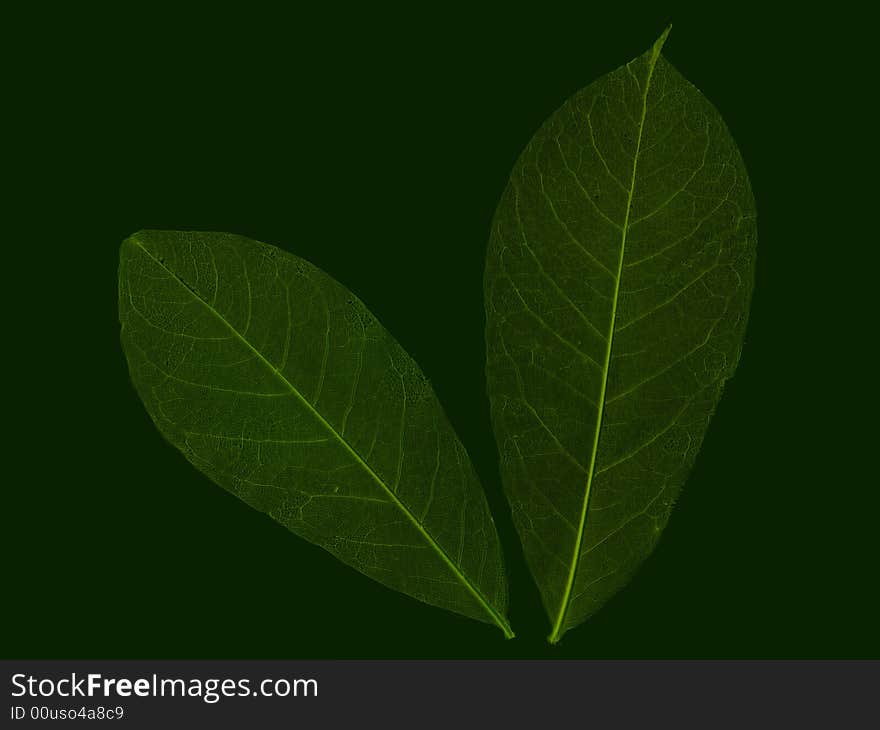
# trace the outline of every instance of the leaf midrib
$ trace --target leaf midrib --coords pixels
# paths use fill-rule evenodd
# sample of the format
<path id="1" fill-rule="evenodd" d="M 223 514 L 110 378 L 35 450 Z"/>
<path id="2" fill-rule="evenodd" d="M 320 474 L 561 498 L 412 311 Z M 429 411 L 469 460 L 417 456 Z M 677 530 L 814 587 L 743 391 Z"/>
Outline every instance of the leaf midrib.
<path id="1" fill-rule="evenodd" d="M 565 631 L 564 624 L 571 601 L 571 594 L 579 565 L 590 499 L 604 409 L 606 390 L 615 325 L 620 284 L 630 215 L 635 186 L 639 155 L 647 109 L 647 98 L 654 69 L 661 50 L 671 28 L 669 25 L 654 45 L 642 98 L 642 107 L 625 213 L 622 229 L 620 250 L 612 299 L 612 309 L 606 348 L 602 371 L 602 379 L 599 396 L 596 422 L 585 491 L 582 503 L 576 539 L 565 587 L 556 618 L 548 640 L 554 644 L 560 640 Z"/>
<path id="2" fill-rule="evenodd" d="M 330 424 L 283 374 L 224 317 L 160 259 L 155 256 L 132 235 L 129 240 L 165 271 L 183 288 L 199 302 L 214 316 L 273 373 L 332 436 L 336 438 L 353 459 L 365 470 L 372 479 L 387 495 L 392 503 L 397 506 L 410 521 L 432 549 L 437 553 L 453 574 L 467 589 L 481 606 L 504 633 L 506 638 L 513 638 L 514 634 L 507 621 L 488 601 L 481 592 L 455 564 L 444 549 L 420 523 L 409 509 L 385 483 L 339 432 Z"/>

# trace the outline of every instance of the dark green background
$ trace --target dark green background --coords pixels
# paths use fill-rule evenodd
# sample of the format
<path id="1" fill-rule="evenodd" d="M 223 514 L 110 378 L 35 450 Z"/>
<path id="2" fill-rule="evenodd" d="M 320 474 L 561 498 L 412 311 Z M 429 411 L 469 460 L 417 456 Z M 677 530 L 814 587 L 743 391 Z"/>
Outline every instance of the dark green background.
<path id="1" fill-rule="evenodd" d="M 706 10 L 602 12 L 595 6 L 486 14 L 350 15 L 340 9 L 309 16 L 119 16 L 53 18 L 6 30 L 27 37 L 12 69 L 14 101 L 6 114 L 22 123 L 7 145 L 24 164 L 11 179 L 26 200 L 12 212 L 24 225 L 5 245 L 7 316 L 6 436 L 4 626 L 0 651 L 7 658 L 76 657 L 879 657 L 876 574 L 877 481 L 854 464 L 876 429 L 871 421 L 855 435 L 853 414 L 867 408 L 855 367 L 873 337 L 853 317 L 866 311 L 852 274 L 877 236 L 855 222 L 874 213 L 853 197 L 862 185 L 848 171 L 863 166 L 858 126 L 865 118 L 849 68 L 858 65 L 857 18 L 769 17 L 763 12 L 708 3 Z M 628 588 L 554 649 L 544 642 L 549 627 L 524 564 L 501 491 L 483 381 L 482 266 L 490 218 L 515 159 L 536 128 L 571 93 L 647 49 L 671 19 L 675 24 L 663 53 L 717 105 L 742 149 L 760 211 L 757 285 L 744 354 L 660 546 Z M 116 320 L 116 256 L 122 238 L 142 227 L 231 231 L 287 248 L 323 268 L 358 294 L 427 372 L 483 479 L 508 558 L 515 640 L 505 641 L 498 630 L 427 606 L 380 587 L 236 500 L 197 473 L 154 429 L 128 381 Z"/>

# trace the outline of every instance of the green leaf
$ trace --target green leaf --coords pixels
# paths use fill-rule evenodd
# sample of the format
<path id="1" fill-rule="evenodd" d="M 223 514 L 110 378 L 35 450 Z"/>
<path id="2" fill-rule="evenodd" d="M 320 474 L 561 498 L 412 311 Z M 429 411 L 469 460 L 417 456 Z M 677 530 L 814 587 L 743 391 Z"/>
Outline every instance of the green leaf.
<path id="1" fill-rule="evenodd" d="M 470 460 L 419 367 L 351 292 L 316 267 L 272 246 L 230 234 L 142 231 L 123 241 L 120 254 L 119 298 L 122 341 L 134 386 L 158 429 L 197 468 L 231 493 L 375 580 L 425 602 L 499 626 L 508 637 L 513 635 L 506 620 L 507 587 L 496 529 Z"/>
<path id="2" fill-rule="evenodd" d="M 717 109 L 660 55 L 668 29 L 649 51 L 575 94 L 545 122 L 518 159 L 493 221 L 486 268 L 488 388 L 504 483 L 524 550 L 552 624 L 551 643 L 589 617 L 623 586 L 654 547 L 700 447 L 712 413 L 739 360 L 752 290 L 756 241 L 755 207 L 744 163 Z"/>

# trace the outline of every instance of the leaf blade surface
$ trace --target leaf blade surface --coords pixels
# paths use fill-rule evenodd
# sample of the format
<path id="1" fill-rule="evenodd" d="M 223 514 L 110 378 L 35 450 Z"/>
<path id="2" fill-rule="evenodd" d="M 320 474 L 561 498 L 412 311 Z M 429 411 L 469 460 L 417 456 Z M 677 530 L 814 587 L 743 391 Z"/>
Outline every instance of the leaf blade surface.
<path id="1" fill-rule="evenodd" d="M 655 545 L 698 450 L 726 378 L 733 374 L 741 349 L 753 279 L 756 236 L 754 202 L 741 156 L 718 111 L 660 55 L 668 30 L 648 52 L 578 92 L 545 122 L 517 161 L 493 221 L 486 266 L 488 388 L 504 483 L 524 550 L 552 624 L 551 642 L 593 614 L 626 582 Z"/>
<path id="2" fill-rule="evenodd" d="M 495 526 L 469 459 L 418 366 L 351 292 L 316 267 L 275 247 L 230 234 L 142 231 L 123 242 L 120 255 L 119 296 L 122 341 L 133 383 L 158 429 L 202 472 L 247 503 L 379 582 L 430 604 L 499 626 L 508 637 L 506 580 Z"/>

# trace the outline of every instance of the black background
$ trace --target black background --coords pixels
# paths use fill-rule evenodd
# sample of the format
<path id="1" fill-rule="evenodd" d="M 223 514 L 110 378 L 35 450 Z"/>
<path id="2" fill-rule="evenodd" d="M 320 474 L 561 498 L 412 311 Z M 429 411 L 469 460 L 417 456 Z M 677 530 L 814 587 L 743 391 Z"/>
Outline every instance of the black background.
<path id="1" fill-rule="evenodd" d="M 14 47 L 9 72 L 7 156 L 22 164 L 6 174 L 22 201 L 9 198 L 9 240 L 4 244 L 6 461 L 3 495 L 5 555 L 2 654 L 8 658 L 878 657 L 876 576 L 877 478 L 857 464 L 876 432 L 859 368 L 871 368 L 870 290 L 856 283 L 877 243 L 872 209 L 859 197 L 874 190 L 866 157 L 872 138 L 868 87 L 855 76 L 870 51 L 852 32 L 865 22 L 842 12 L 779 17 L 733 5 L 609 12 L 581 3 L 577 8 L 496 9 L 478 16 L 444 10 L 354 15 L 340 8 L 299 15 L 222 14 L 156 16 L 129 8 L 124 16 L 53 16 L 6 25 Z M 661 543 L 634 581 L 593 618 L 552 648 L 544 640 L 550 628 L 524 563 L 500 487 L 484 383 L 482 266 L 491 215 L 517 155 L 541 122 L 573 92 L 647 49 L 669 21 L 675 23 L 663 54 L 720 109 L 743 153 L 759 207 L 758 280 L 744 354 Z M 508 558 L 515 640 L 505 641 L 498 630 L 430 607 L 381 587 L 242 504 L 195 471 L 155 430 L 129 383 L 116 321 L 116 267 L 120 240 L 141 227 L 230 231 L 284 247 L 318 265 L 357 293 L 427 372 L 483 479 Z"/>

